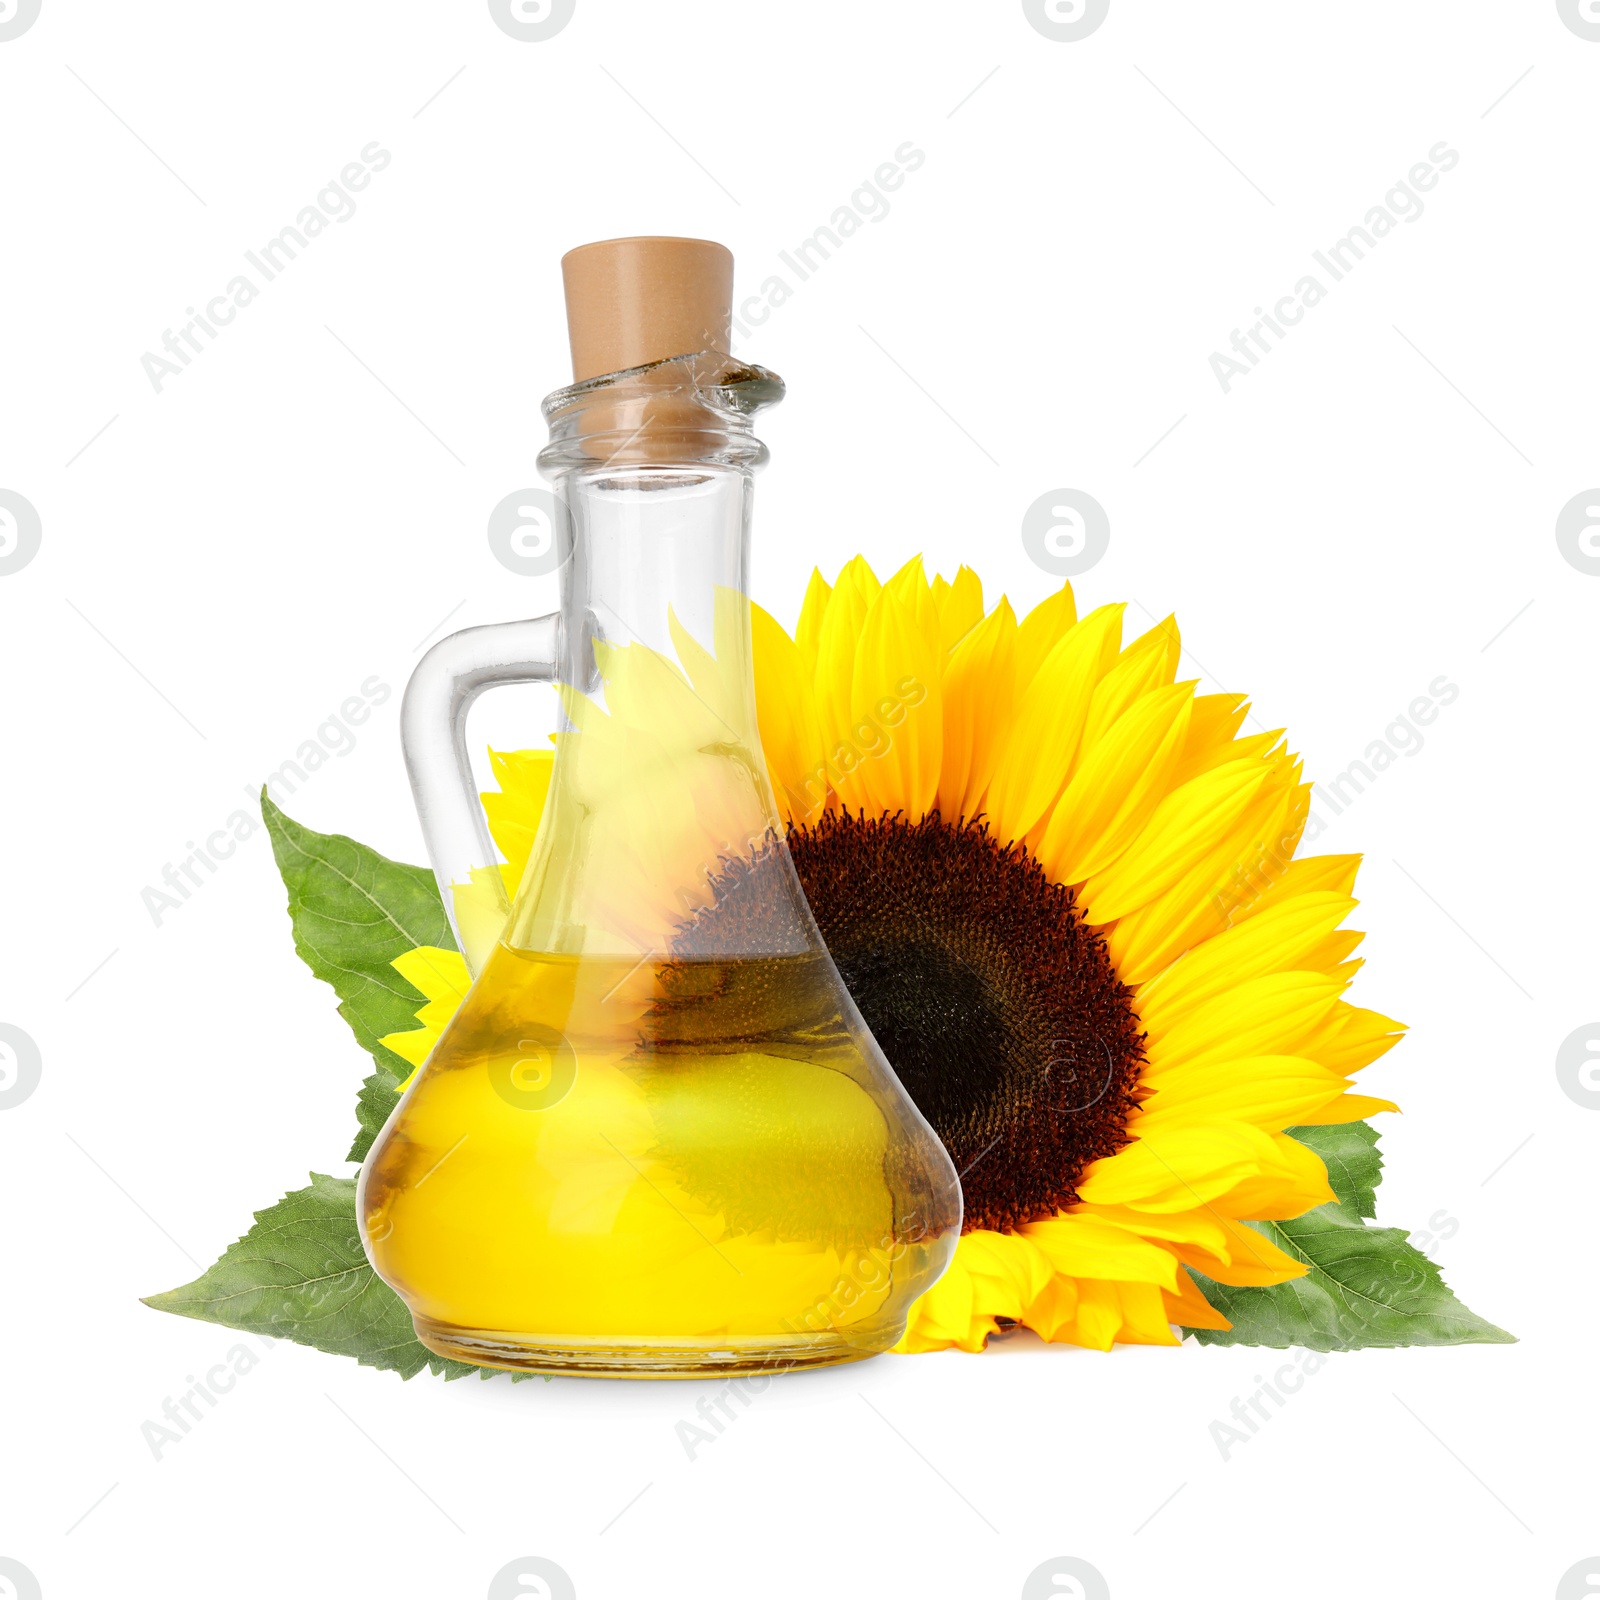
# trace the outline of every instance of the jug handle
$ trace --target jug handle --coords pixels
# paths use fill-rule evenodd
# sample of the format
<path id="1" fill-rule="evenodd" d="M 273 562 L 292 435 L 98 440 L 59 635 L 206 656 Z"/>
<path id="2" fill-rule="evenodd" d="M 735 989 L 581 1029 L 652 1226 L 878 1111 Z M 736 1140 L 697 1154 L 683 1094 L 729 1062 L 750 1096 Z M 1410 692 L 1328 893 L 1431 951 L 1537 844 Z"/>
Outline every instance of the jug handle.
<path id="1" fill-rule="evenodd" d="M 478 696 L 488 688 L 522 682 L 555 681 L 561 636 L 559 612 L 539 618 L 466 628 L 439 641 L 421 658 L 408 683 L 401 707 L 401 739 L 404 758 L 428 854 L 453 934 L 473 977 L 492 946 L 492 938 L 466 939 L 458 920 L 453 888 L 473 881 L 473 873 L 500 905 L 496 936 L 511 910 L 499 869 L 499 860 L 476 789 L 465 740 L 467 713 Z"/>

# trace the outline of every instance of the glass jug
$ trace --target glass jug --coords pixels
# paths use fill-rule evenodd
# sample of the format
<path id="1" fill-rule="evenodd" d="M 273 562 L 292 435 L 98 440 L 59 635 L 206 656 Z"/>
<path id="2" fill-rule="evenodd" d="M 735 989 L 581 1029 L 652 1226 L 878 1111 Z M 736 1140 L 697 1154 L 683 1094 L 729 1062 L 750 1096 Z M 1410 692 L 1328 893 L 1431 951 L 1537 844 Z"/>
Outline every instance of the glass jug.
<path id="1" fill-rule="evenodd" d="M 746 582 L 752 471 L 766 459 L 750 418 L 784 393 L 773 373 L 710 350 L 578 382 L 544 402 L 552 438 L 538 459 L 567 521 L 561 612 L 549 618 L 464 631 L 429 652 L 408 689 L 403 716 L 408 763 L 441 890 L 475 979 L 460 1009 L 386 1124 L 363 1167 L 359 1211 L 368 1258 L 411 1309 L 419 1339 L 440 1355 L 505 1368 L 637 1377 L 785 1369 L 860 1359 L 896 1343 L 910 1303 L 945 1270 L 960 1227 L 960 1189 L 950 1160 L 866 1029 L 815 927 L 789 856 L 757 729 Z M 508 906 L 464 754 L 465 707 L 490 683 L 553 680 L 564 710 L 545 810 L 522 883 Z"/>

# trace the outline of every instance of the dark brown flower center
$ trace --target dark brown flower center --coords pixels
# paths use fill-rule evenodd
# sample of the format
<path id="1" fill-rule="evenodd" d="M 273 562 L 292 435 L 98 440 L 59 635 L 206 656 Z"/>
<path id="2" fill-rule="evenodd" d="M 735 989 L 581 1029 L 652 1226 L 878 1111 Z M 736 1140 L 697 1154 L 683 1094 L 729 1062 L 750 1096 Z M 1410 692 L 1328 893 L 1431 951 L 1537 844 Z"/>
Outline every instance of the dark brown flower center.
<path id="1" fill-rule="evenodd" d="M 1023 845 L 999 845 L 981 822 L 946 823 L 934 814 L 912 824 L 897 816 L 869 818 L 836 812 L 789 833 L 789 849 L 820 931 L 857 1007 L 910 1095 L 944 1142 L 962 1178 L 965 1227 L 1007 1231 L 1054 1214 L 1077 1199 L 1076 1184 L 1088 1164 L 1124 1146 L 1127 1117 L 1137 1103 L 1144 1037 L 1100 934 L 1086 927 L 1070 889 L 1051 882 Z"/>

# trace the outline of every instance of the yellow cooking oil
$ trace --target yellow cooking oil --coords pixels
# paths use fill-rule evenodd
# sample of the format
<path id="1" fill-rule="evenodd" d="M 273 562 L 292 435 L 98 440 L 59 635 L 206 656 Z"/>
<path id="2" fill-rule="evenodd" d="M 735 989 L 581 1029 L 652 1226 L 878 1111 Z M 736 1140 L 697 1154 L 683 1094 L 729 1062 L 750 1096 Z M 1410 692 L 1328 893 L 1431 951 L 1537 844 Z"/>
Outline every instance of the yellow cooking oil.
<path id="1" fill-rule="evenodd" d="M 902 1098 L 841 1012 L 839 981 L 824 953 L 682 960 L 544 954 L 500 943 L 376 1144 L 363 1173 L 361 1222 L 372 1263 L 408 1304 L 423 1342 L 443 1354 L 494 1365 L 648 1372 L 696 1365 L 747 1367 L 834 1361 L 885 1349 L 897 1339 L 908 1298 L 933 1279 L 949 1250 L 950 1218 L 919 1215 L 927 1185 L 920 1160 L 906 1158 L 927 1136 L 900 1123 Z"/>

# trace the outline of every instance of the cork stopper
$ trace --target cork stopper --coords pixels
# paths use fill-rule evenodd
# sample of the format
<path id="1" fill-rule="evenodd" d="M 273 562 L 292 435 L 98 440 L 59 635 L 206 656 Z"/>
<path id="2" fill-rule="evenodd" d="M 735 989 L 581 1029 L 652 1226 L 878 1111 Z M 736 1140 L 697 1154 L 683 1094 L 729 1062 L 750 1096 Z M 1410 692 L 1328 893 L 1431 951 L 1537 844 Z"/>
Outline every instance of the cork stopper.
<path id="1" fill-rule="evenodd" d="M 733 257 L 726 247 L 710 241 L 668 237 L 631 237 L 592 243 L 575 248 L 562 258 L 574 382 L 706 350 L 727 351 L 730 345 Z"/>

